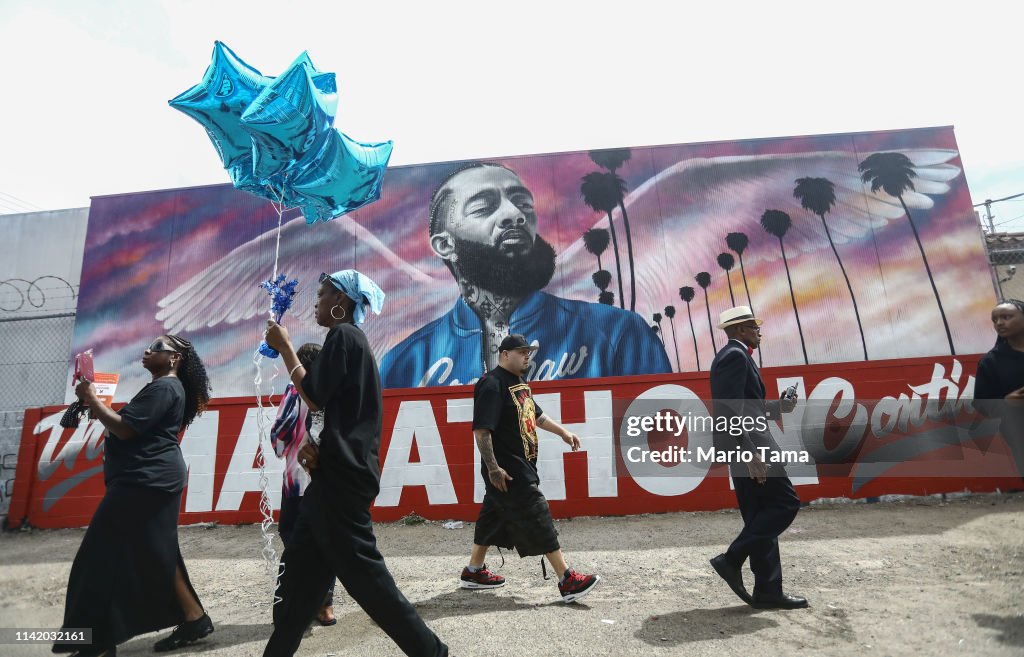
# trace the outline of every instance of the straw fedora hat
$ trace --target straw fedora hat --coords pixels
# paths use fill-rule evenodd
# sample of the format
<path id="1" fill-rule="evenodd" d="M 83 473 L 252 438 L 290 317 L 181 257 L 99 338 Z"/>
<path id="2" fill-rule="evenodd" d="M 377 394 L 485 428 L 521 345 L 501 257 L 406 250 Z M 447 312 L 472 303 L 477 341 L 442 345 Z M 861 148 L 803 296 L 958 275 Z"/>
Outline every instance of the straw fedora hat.
<path id="1" fill-rule="evenodd" d="M 720 314 L 720 322 L 718 326 L 721 329 L 752 320 L 759 326 L 762 324 L 762 320 L 755 318 L 751 308 L 747 306 L 739 306 L 728 309 Z"/>

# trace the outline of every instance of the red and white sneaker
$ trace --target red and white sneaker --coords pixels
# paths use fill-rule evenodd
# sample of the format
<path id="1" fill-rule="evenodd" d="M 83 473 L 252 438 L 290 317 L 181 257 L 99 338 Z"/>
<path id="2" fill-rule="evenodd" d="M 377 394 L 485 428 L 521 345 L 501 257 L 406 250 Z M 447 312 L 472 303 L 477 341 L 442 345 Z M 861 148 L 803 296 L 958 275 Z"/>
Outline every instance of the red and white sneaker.
<path id="1" fill-rule="evenodd" d="M 564 603 L 572 603 L 591 592 L 601 580 L 600 576 L 592 574 L 588 575 L 581 574 L 570 568 L 568 574 L 562 582 L 558 585 Z"/>
<path id="2" fill-rule="evenodd" d="M 497 588 L 505 585 L 505 578 L 490 572 L 485 564 L 476 572 L 470 571 L 468 567 L 465 567 L 461 574 L 460 581 L 461 588 L 470 589 L 488 589 Z"/>

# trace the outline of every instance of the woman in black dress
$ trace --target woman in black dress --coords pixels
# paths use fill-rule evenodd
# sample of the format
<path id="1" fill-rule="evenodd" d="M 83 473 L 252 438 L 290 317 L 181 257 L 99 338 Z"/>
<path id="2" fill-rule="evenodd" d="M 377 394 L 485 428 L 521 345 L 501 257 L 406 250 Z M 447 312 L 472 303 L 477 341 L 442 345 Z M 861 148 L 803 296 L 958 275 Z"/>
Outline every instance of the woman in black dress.
<path id="1" fill-rule="evenodd" d="M 92 519 L 75 558 L 69 578 L 63 628 L 93 628 L 91 646 L 55 643 L 53 652 L 76 652 L 80 657 L 116 656 L 116 645 L 136 635 L 177 625 L 173 634 L 155 644 L 155 651 L 171 650 L 212 633 L 213 627 L 191 584 L 179 550 L 177 535 L 178 512 L 187 472 L 178 442 L 179 435 L 208 405 L 210 387 L 204 365 L 190 342 L 172 334 L 158 337 L 143 353 L 142 364 L 152 375 L 152 380 L 118 413 L 98 400 L 95 386 L 87 381 L 76 386 L 76 394 L 107 430 L 104 439 L 104 476 L 106 491 Z"/>
<path id="2" fill-rule="evenodd" d="M 996 344 L 979 362 L 975 379 L 974 406 L 983 415 L 1000 419 L 1000 431 L 1009 446 L 1019 473 L 1024 477 L 1024 302 L 1014 299 L 1007 299 L 1000 302 L 992 311 L 991 317 L 997 336 Z"/>
<path id="3" fill-rule="evenodd" d="M 376 545 L 369 508 L 379 491 L 379 446 L 382 427 L 382 392 L 376 361 L 364 333 L 357 327 L 370 309 L 379 314 L 385 294 L 369 278 L 352 269 L 321 276 L 315 311 L 317 324 L 330 328 L 319 355 L 307 371 L 299 361 L 286 329 L 271 321 L 266 336 L 267 344 L 280 352 L 292 382 L 312 413 L 323 412 L 322 429 L 314 419 L 299 455 L 300 463 L 311 471 L 311 481 L 302 498 L 298 518 L 282 557 L 284 565 L 277 592 L 281 599 L 273 608 L 274 630 L 263 657 L 290 657 L 298 648 L 304 631 L 318 610 L 335 575 L 352 598 L 408 656 L 441 657 L 448 654 L 447 646 L 431 631 L 397 587 Z"/>

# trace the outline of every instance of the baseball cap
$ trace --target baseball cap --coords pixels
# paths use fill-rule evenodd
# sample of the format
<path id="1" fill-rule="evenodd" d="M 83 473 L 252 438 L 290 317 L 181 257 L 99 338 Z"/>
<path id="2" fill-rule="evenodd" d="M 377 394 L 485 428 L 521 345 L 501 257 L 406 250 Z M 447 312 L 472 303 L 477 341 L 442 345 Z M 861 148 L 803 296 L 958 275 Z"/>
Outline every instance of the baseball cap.
<path id="1" fill-rule="evenodd" d="M 499 347 L 499 351 L 526 349 L 533 351 L 537 350 L 539 347 L 530 345 L 522 334 L 511 334 L 503 339 Z"/>

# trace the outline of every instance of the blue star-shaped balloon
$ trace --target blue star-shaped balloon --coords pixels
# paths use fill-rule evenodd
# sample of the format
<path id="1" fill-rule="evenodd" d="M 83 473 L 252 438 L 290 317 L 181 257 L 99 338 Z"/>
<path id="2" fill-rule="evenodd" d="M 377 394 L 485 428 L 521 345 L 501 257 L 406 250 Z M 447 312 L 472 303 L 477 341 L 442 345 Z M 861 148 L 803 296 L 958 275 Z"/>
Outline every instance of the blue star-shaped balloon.
<path id="1" fill-rule="evenodd" d="M 218 152 L 225 168 L 235 167 L 248 160 L 251 167 L 252 141 L 240 122 L 240 117 L 256 97 L 273 81 L 243 61 L 223 43 L 216 41 L 211 62 L 201 82 L 168 102 L 172 107 L 190 116 L 204 127 Z"/>
<path id="2" fill-rule="evenodd" d="M 393 148 L 393 142 L 369 143 L 356 142 L 337 130 L 332 130 L 323 148 L 314 162 L 290 182 L 299 199 L 307 224 L 329 220 L 373 202 L 379 199 L 384 173 Z"/>
<path id="3" fill-rule="evenodd" d="M 318 72 L 309 57 L 307 52 L 303 52 L 297 60 L 305 62 L 311 72 L 312 80 L 314 86 L 317 92 L 322 108 L 327 112 L 330 124 L 333 124 L 336 114 L 338 102 L 338 98 L 335 73 L 331 72 Z"/>
<path id="4" fill-rule="evenodd" d="M 257 96 L 241 116 L 242 127 L 249 133 L 253 147 L 253 170 L 256 177 L 264 183 L 279 184 L 285 171 L 299 163 L 308 154 L 316 153 L 323 145 L 330 131 L 337 104 L 337 93 L 323 94 L 317 88 L 313 81 L 314 67 L 304 52 L 287 70 Z M 333 74 L 329 79 L 323 73 L 320 80 L 334 89 Z"/>

